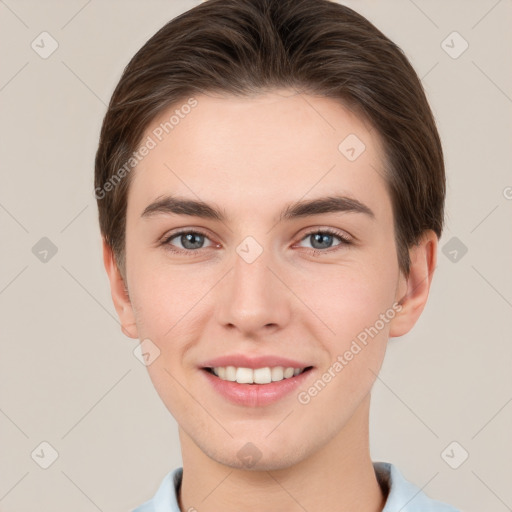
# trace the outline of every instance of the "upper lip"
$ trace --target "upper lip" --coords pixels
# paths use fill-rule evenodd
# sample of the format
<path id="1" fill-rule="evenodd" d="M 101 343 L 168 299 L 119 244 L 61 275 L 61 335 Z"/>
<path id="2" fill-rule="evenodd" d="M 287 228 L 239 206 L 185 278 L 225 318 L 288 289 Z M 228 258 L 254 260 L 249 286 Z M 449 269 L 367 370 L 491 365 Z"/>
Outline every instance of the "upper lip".
<path id="1" fill-rule="evenodd" d="M 229 366 L 249 368 L 254 369 L 268 367 L 278 367 L 276 366 L 299 368 L 305 368 L 311 366 L 310 364 L 291 359 L 273 355 L 257 356 L 250 356 L 242 354 L 233 354 L 218 357 L 204 362 L 201 365 L 202 368 L 206 368 L 225 367 Z"/>

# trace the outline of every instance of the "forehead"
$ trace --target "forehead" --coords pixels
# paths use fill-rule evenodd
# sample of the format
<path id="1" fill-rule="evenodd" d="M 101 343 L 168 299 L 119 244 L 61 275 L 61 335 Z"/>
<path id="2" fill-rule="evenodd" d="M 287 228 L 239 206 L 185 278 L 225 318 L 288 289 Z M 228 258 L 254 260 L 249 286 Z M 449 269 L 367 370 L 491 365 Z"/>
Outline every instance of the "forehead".
<path id="1" fill-rule="evenodd" d="M 384 157 L 378 134 L 366 121 L 336 100 L 297 93 L 289 90 L 279 90 L 247 97 L 202 94 L 195 96 L 193 101 L 187 98 L 167 109 L 148 126 L 142 141 L 151 147 L 132 173 L 128 202 L 140 209 L 160 195 L 172 193 L 214 201 L 241 211 L 276 202 L 295 201 L 306 196 L 338 193 L 359 198 L 385 208 L 388 201 L 383 174 Z"/>

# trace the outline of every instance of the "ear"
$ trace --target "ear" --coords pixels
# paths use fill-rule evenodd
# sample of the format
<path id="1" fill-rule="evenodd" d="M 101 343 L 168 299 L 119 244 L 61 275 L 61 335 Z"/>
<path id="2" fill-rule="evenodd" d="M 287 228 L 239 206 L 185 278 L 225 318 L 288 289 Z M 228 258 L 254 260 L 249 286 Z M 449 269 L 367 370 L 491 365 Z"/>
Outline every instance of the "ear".
<path id="1" fill-rule="evenodd" d="M 103 237 L 102 247 L 103 245 L 103 259 L 105 268 L 110 282 L 111 294 L 116 311 L 120 320 L 122 332 L 128 337 L 138 339 L 138 334 L 133 310 L 125 283 L 119 269 L 112 250 Z"/>
<path id="2" fill-rule="evenodd" d="M 410 259 L 410 272 L 408 278 L 401 274 L 396 299 L 402 308 L 393 319 L 390 323 L 389 337 L 398 337 L 403 335 L 410 331 L 417 321 L 421 314 L 426 304 L 434 272 L 437 262 L 437 256 L 438 238 L 434 231 L 427 229 L 423 234 L 418 244 L 413 246 L 409 251 Z"/>

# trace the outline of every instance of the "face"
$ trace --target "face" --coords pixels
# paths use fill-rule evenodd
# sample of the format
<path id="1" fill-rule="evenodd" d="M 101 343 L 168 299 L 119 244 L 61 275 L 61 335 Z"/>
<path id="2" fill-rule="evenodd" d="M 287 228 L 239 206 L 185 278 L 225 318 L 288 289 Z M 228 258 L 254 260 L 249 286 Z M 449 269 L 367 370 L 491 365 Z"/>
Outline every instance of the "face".
<path id="1" fill-rule="evenodd" d="M 197 105 L 162 136 L 162 125 L 180 105 L 175 105 L 152 123 L 146 133 L 156 144 L 133 171 L 127 203 L 126 244 L 126 277 L 129 301 L 118 309 L 127 333 L 144 341 L 155 358 L 147 367 L 155 388 L 185 435 L 210 458 L 232 467 L 244 467 L 243 449 L 259 454 L 254 469 L 286 468 L 323 448 L 344 430 L 367 402 L 367 397 L 383 360 L 388 339 L 403 312 L 397 304 L 406 292 L 406 282 L 399 271 L 394 236 L 392 207 L 383 176 L 383 152 L 375 130 L 336 101 L 282 90 L 248 98 L 196 96 Z M 308 369 L 291 377 L 289 368 Z"/>

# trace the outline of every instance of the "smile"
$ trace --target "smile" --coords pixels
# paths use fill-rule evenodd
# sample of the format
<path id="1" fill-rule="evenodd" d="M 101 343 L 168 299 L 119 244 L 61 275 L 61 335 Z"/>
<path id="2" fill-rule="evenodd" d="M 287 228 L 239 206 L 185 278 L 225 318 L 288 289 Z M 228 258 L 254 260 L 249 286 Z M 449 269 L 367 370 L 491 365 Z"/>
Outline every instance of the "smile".
<path id="1" fill-rule="evenodd" d="M 298 368 L 280 366 L 255 368 L 228 366 L 225 367 L 219 366 L 212 368 L 204 368 L 208 371 L 223 381 L 236 382 L 240 384 L 269 384 L 273 382 L 277 382 L 297 376 L 311 368 L 312 367 Z"/>

